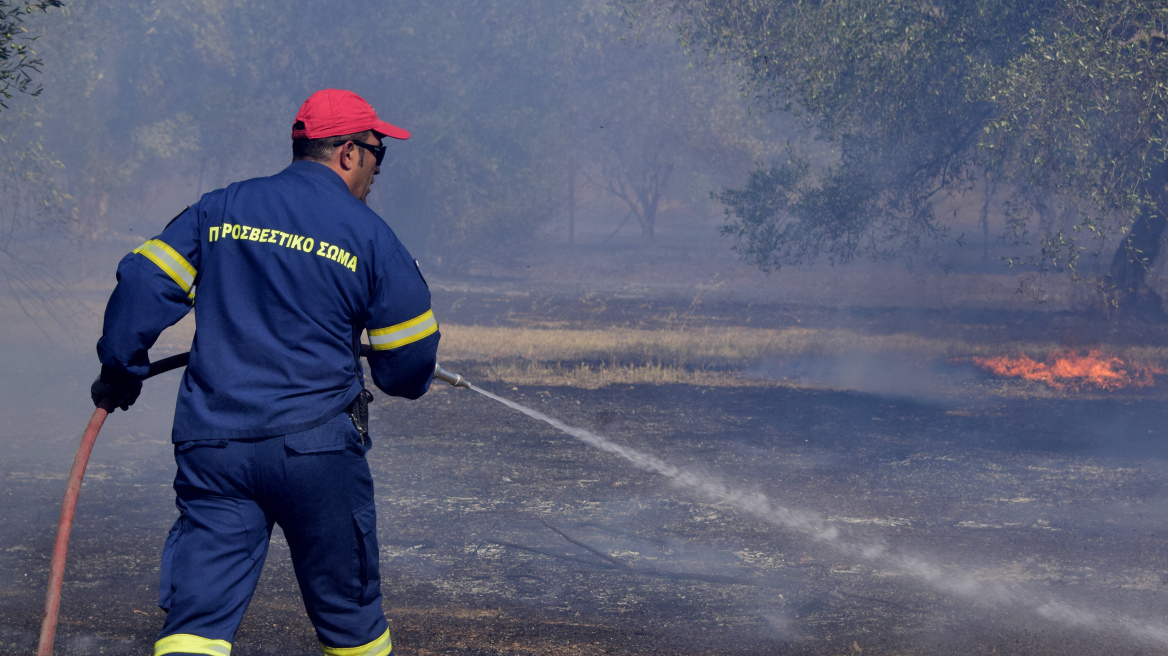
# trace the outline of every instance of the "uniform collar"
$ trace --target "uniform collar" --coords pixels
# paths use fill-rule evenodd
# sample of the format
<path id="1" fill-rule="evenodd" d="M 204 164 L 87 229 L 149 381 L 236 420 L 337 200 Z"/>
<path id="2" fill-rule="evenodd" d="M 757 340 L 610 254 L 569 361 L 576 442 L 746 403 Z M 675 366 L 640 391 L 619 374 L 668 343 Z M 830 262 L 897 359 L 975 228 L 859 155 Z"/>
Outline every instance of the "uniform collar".
<path id="1" fill-rule="evenodd" d="M 346 193 L 351 193 L 347 185 L 341 176 L 327 166 L 321 163 L 309 160 L 301 160 L 293 162 L 286 167 L 282 173 L 289 173 L 310 176 L 324 181 L 331 182 L 336 185 Z"/>

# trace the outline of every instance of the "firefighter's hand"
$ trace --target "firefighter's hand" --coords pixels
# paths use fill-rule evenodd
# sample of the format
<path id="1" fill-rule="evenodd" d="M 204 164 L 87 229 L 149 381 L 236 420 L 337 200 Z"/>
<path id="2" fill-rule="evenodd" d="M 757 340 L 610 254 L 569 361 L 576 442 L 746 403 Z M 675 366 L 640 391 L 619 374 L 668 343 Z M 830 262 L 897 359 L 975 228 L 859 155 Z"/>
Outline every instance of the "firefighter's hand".
<path id="1" fill-rule="evenodd" d="M 91 386 L 91 397 L 96 407 L 100 404 L 103 399 L 108 399 L 112 406 L 126 411 L 137 399 L 142 389 L 142 381 L 128 373 L 103 365 L 100 375 Z"/>

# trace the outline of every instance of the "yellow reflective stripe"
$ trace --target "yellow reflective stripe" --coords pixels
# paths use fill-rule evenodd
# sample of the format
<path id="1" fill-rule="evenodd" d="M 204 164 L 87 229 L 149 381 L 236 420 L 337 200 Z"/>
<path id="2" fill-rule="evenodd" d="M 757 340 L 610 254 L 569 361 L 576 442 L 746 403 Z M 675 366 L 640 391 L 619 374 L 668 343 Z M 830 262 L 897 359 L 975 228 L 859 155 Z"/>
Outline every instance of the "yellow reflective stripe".
<path id="1" fill-rule="evenodd" d="M 348 648 L 328 647 L 322 644 L 320 645 L 323 656 L 388 656 L 392 651 L 392 644 L 389 630 L 387 629 L 380 637 L 371 642 L 361 646 Z"/>
<path id="2" fill-rule="evenodd" d="M 368 331 L 370 345 L 373 350 L 386 350 L 400 347 L 420 340 L 437 331 L 438 325 L 431 309 L 427 312 L 406 322 L 385 328 L 376 329 Z"/>
<path id="3" fill-rule="evenodd" d="M 189 634 L 173 634 L 160 639 L 155 643 L 154 656 L 162 656 L 166 654 L 179 653 L 199 654 L 209 656 L 229 656 L 232 648 L 231 643 L 221 640 L 213 640 Z"/>
<path id="4" fill-rule="evenodd" d="M 155 239 L 145 243 L 140 249 L 146 249 L 158 252 L 163 257 L 177 265 L 176 272 L 181 266 L 181 270 L 186 272 L 188 278 L 192 282 L 197 273 L 196 269 L 192 266 L 176 251 L 163 241 Z"/>
<path id="5" fill-rule="evenodd" d="M 157 239 L 146 242 L 132 252 L 141 254 L 151 260 L 172 278 L 186 292 L 193 296 L 192 290 L 197 272 L 184 258 L 168 245 Z"/>

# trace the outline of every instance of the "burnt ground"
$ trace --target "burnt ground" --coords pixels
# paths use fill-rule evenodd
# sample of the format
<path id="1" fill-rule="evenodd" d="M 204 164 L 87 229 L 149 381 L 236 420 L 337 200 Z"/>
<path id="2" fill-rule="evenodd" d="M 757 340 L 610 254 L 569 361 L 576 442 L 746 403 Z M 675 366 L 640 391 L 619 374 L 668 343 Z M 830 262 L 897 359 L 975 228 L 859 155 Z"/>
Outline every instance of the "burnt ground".
<path id="1" fill-rule="evenodd" d="M 892 566 L 702 497 L 467 390 L 438 387 L 416 403 L 379 399 L 373 413 L 376 447 L 369 453 L 378 488 L 383 587 L 399 654 L 1168 654 L 1168 568 L 1163 511 L 1168 508 L 1168 447 L 1162 386 L 1138 394 L 1014 396 L 977 394 L 931 401 L 838 389 L 780 386 L 619 385 L 596 390 L 483 384 L 494 391 L 553 416 L 786 507 L 816 514 L 838 527 L 848 545 L 883 545 L 892 553 L 919 558 L 916 569 Z M 155 605 L 159 551 L 173 517 L 166 412 L 178 380 L 173 374 L 150 387 L 134 411 L 113 415 L 101 437 L 83 491 L 70 554 L 58 640 L 60 654 L 146 654 L 162 619 Z M 12 447 L 0 468 L 0 654 L 31 654 L 35 645 L 58 504 L 83 415 L 47 415 L 30 394 L 26 413 L 5 415 Z M 284 546 L 277 533 L 259 590 L 235 643 L 238 655 L 317 653 Z M 937 316 L 935 329 L 1001 337 L 1000 330 L 1055 331 L 1061 317 L 1010 315 L 988 327 Z M 614 323 L 613 313 L 660 318 L 662 305 L 610 300 L 599 313 L 565 301 L 563 317 Z M 480 297 L 449 312 L 476 312 L 478 322 L 516 320 Z M 928 316 L 870 315 L 873 325 L 928 325 Z M 678 302 L 677 313 L 721 317 L 723 310 L 706 305 L 699 313 Z M 979 583 L 963 592 L 946 586 L 968 574 Z M 81 374 L 65 388 L 78 399 L 89 376 Z M 549 317 L 547 299 L 522 306 Z M 805 310 L 828 324 L 839 311 Z M 451 363 L 474 381 L 473 364 Z M 36 389 L 39 374 L 30 368 L 23 380 Z M 933 584 L 921 572 L 934 566 Z"/>

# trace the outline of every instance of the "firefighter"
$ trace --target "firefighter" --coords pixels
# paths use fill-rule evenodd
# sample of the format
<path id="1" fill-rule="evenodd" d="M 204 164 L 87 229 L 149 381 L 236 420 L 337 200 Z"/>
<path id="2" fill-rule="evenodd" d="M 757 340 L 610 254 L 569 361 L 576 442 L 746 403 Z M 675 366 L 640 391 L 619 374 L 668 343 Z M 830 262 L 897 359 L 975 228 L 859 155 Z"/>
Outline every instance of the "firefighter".
<path id="1" fill-rule="evenodd" d="M 363 424 L 368 398 L 359 356 L 360 334 L 367 330 L 371 349 L 368 361 L 374 384 L 387 394 L 416 400 L 428 390 L 435 370 L 439 333 L 425 282 L 416 263 L 385 222 L 364 203 L 386 151 L 382 138 L 408 139 L 408 131 L 380 120 L 372 107 L 354 92 L 329 89 L 312 94 L 299 110 L 292 129 L 293 163 L 276 175 L 244 181 L 207 194 L 120 262 L 97 348 L 102 370 L 91 391 L 95 403 L 106 397 L 125 410 L 136 400 L 148 367 L 148 351 L 162 331 L 197 306 L 197 327 L 177 400 L 172 435 L 177 468 L 174 486 L 179 514 L 163 548 L 159 605 L 168 612 L 154 654 L 227 655 L 260 575 L 274 523 L 282 526 L 304 602 L 325 656 L 386 656 L 393 648 L 382 607 L 373 483 L 365 456 L 372 443 Z"/>

